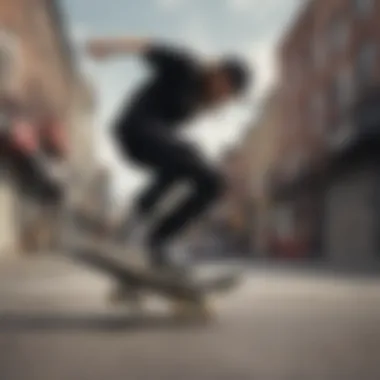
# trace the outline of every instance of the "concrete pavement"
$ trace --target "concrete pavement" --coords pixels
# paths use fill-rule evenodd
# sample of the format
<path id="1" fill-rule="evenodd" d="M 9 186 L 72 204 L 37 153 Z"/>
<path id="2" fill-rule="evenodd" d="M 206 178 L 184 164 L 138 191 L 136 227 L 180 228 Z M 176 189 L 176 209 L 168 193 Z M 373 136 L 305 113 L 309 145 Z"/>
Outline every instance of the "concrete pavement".
<path id="1" fill-rule="evenodd" d="M 218 302 L 219 320 L 213 325 L 201 327 L 172 325 L 168 323 L 145 325 L 132 324 L 111 330 L 97 326 L 86 328 L 72 324 L 30 326 L 19 324 L 16 329 L 0 323 L 0 378 L 8 380 L 92 379 L 169 379 L 293 380 L 355 380 L 359 379 L 376 380 L 380 379 L 380 280 L 375 277 L 360 277 L 325 275 L 318 273 L 262 268 L 252 271 L 241 289 Z M 4 311 L 4 300 L 14 299 L 13 306 L 19 307 L 28 299 L 49 299 L 49 310 L 90 310 L 102 304 L 101 292 L 106 292 L 109 286 L 108 280 L 67 263 L 62 266 L 46 262 L 38 276 L 24 275 L 16 281 L 2 278 L 0 304 Z M 55 269 L 58 275 L 51 275 L 52 265 Z M 85 305 L 91 298 L 90 307 Z"/>
<path id="2" fill-rule="evenodd" d="M 101 307 L 104 297 L 110 290 L 112 283 L 109 279 L 85 268 L 67 259 L 47 253 L 27 258 L 7 258 L 0 261 L 0 290 L 1 310 L 43 310 L 51 308 L 62 310 L 78 307 L 81 309 L 97 305 Z"/>

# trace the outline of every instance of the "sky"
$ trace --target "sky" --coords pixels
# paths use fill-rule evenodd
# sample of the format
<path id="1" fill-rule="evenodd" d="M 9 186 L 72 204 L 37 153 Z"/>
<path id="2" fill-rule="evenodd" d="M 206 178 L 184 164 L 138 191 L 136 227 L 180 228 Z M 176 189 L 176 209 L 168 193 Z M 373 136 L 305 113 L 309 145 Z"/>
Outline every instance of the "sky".
<path id="1" fill-rule="evenodd" d="M 95 89 L 98 103 L 95 120 L 97 153 L 101 161 L 111 168 L 113 175 L 113 192 L 117 198 L 128 200 L 148 179 L 148 174 L 141 172 L 131 164 L 123 162 L 118 155 L 109 136 L 113 118 L 117 115 L 118 110 L 127 102 L 130 95 L 147 74 L 137 57 L 128 57 L 105 63 L 94 63 L 82 54 L 83 42 L 92 37 L 101 36 L 132 36 L 151 37 L 180 46 L 188 46 L 201 56 L 206 58 L 235 53 L 247 59 L 255 73 L 255 86 L 245 101 L 214 113 L 200 120 L 194 120 L 188 128 L 187 138 L 197 142 L 206 156 L 211 160 L 215 160 L 224 150 L 238 141 L 241 134 L 247 126 L 254 118 L 262 98 L 275 81 L 277 72 L 275 54 L 276 43 L 300 5 L 300 0 L 111 0 L 63 0 L 64 9 L 68 17 L 68 28 L 84 73 Z"/>

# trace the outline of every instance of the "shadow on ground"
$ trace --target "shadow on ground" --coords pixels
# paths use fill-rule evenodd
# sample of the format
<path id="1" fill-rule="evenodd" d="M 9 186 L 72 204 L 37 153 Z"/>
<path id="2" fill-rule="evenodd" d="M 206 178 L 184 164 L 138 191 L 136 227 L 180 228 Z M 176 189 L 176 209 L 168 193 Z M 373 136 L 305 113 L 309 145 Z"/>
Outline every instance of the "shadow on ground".
<path id="1" fill-rule="evenodd" d="M 19 313 L 9 312 L 0 314 L 0 332 L 8 332 L 12 331 L 21 332 L 61 331 L 65 332 L 69 331 L 102 330 L 108 332 L 121 330 L 138 331 L 152 329 L 164 329 L 169 330 L 191 328 L 203 328 L 210 324 L 211 320 L 204 320 L 197 318 L 191 318 L 156 315 L 119 315 L 115 316 L 86 313 L 81 315 L 75 314 L 45 313 Z"/>

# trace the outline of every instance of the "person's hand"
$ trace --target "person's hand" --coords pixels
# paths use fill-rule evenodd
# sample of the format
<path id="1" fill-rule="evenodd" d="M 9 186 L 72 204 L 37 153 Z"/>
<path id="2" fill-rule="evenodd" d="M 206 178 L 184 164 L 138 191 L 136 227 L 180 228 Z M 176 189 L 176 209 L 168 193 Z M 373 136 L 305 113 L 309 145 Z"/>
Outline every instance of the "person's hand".
<path id="1" fill-rule="evenodd" d="M 102 41 L 98 40 L 91 40 L 87 42 L 86 47 L 85 49 L 88 55 L 97 60 L 102 60 L 108 58 L 111 52 L 108 44 Z"/>

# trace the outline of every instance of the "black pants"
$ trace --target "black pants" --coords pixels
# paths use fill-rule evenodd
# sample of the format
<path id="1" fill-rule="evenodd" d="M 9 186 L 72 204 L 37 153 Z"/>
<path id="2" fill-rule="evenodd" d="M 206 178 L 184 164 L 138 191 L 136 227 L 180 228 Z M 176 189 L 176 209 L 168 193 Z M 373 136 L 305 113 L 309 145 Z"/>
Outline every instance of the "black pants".
<path id="1" fill-rule="evenodd" d="M 145 118 L 134 118 L 134 120 L 120 126 L 117 138 L 127 156 L 127 157 L 153 171 L 154 175 L 153 181 L 137 199 L 136 207 L 140 213 L 149 216 L 154 207 L 169 190 L 180 181 L 188 181 L 192 186 L 192 194 L 175 209 L 161 220 L 153 228 L 150 238 L 151 246 L 158 246 L 172 238 L 193 220 L 201 215 L 219 196 L 223 188 L 223 180 L 220 174 L 205 162 L 191 145 L 177 138 L 171 130 L 156 121 Z"/>

